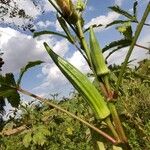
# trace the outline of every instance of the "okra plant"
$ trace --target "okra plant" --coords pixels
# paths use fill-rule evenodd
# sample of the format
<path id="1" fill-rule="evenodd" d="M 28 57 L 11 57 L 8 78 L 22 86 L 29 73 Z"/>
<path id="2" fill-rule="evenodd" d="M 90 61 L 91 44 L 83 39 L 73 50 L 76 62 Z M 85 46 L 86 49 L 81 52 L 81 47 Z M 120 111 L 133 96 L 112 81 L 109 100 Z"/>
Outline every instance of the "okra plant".
<path id="1" fill-rule="evenodd" d="M 10 87 L 14 94 L 18 95 L 17 91 L 21 92 L 27 95 L 29 95 L 43 102 L 44 102 L 76 119 L 90 127 L 93 138 L 94 143 L 97 143 L 96 149 L 102 149 L 102 142 L 97 137 L 95 140 L 93 129 L 113 144 L 129 150 L 130 148 L 127 137 L 117 111 L 115 103 L 121 96 L 120 92 L 120 88 L 122 81 L 122 77 L 125 71 L 130 57 L 138 38 L 147 18 L 150 11 L 150 2 L 149 2 L 141 20 L 142 21 L 137 21 L 135 17 L 131 18 L 130 14 L 125 16 L 130 17 L 130 21 L 138 23 L 136 30 L 133 36 L 130 40 L 129 49 L 124 61 L 118 77 L 116 76 L 114 77 L 118 80 L 114 82 L 113 86 L 111 82 L 111 77 L 112 73 L 108 66 L 107 62 L 103 55 L 104 50 L 100 46 L 100 42 L 98 41 L 93 28 L 100 26 L 98 25 L 92 25 L 88 28 L 84 30 L 84 19 L 82 15 L 86 8 L 87 1 L 77 0 L 76 4 L 73 3 L 72 0 L 54 0 L 56 1 L 49 0 L 50 4 L 57 10 L 56 17 L 60 25 L 64 31 L 64 34 L 59 33 L 51 31 L 43 31 L 34 33 L 34 37 L 36 37 L 45 34 L 53 34 L 60 37 L 65 38 L 72 44 L 77 48 L 86 61 L 88 66 L 90 69 L 94 78 L 93 82 L 85 75 L 76 68 L 66 60 L 55 53 L 50 47 L 47 43 L 43 43 L 48 54 L 64 75 L 70 82 L 87 103 L 93 112 L 96 118 L 99 122 L 98 127 L 102 124 L 108 127 L 109 132 L 107 133 L 95 127 L 82 119 L 58 106 L 42 98 L 31 93 L 21 89 L 20 84 L 22 77 L 26 70 L 34 66 L 42 63 L 41 61 L 31 62 L 24 68 L 21 69 L 20 77 L 16 83 L 12 76 L 9 73 L 5 78 L 1 76 L 0 81 L 3 86 L 0 87 L 1 89 L 4 88 L 10 92 Z M 6 96 L 6 92 L 0 92 L 0 95 Z M 13 81 L 8 87 L 9 82 L 12 77 Z M 89 40 L 84 35 L 88 33 Z M 124 12 L 118 9 L 120 13 Z M 110 8 L 115 11 L 115 8 Z"/>

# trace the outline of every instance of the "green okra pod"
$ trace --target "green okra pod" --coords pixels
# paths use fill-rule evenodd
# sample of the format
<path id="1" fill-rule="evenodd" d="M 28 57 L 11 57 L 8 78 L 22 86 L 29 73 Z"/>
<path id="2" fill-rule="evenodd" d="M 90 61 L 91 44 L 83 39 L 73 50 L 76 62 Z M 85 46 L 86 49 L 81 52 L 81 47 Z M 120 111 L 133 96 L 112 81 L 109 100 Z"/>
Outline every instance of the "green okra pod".
<path id="1" fill-rule="evenodd" d="M 100 77 L 101 76 L 109 73 L 109 70 L 105 62 L 104 55 L 103 57 L 102 51 L 96 37 L 92 26 L 90 28 L 90 34 L 89 38 L 90 44 L 90 53 L 91 59 L 93 66 L 95 72 L 98 77 Z"/>
<path id="2" fill-rule="evenodd" d="M 100 94 L 93 84 L 89 81 L 89 79 L 76 68 L 67 61 L 62 58 L 52 51 L 50 47 L 46 44 L 48 43 L 44 43 L 44 45 L 48 53 L 58 67 L 65 76 L 75 88 L 89 104 L 93 111 L 94 111 L 96 115 L 99 119 L 103 119 L 107 118 L 110 114 L 110 112 L 106 102 L 105 102 L 103 97 Z"/>

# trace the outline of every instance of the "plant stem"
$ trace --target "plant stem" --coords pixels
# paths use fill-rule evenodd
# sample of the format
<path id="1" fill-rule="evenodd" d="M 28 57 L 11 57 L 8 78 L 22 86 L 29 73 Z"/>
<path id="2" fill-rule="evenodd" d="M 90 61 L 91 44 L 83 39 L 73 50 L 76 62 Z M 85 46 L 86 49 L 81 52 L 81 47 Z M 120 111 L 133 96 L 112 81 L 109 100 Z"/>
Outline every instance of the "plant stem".
<path id="1" fill-rule="evenodd" d="M 130 57 L 134 48 L 134 47 L 141 32 L 145 22 L 149 14 L 150 10 L 150 2 L 149 2 L 142 18 L 140 23 L 138 25 L 136 30 L 135 35 L 130 47 L 125 59 L 120 72 L 119 75 L 116 87 L 117 92 L 119 89 L 119 87 L 122 81 L 122 77 L 124 73 Z"/>
<path id="2" fill-rule="evenodd" d="M 77 34 L 80 40 L 81 44 L 84 49 L 85 53 L 87 57 L 89 66 L 92 67 L 92 63 L 90 55 L 90 51 L 86 41 L 85 38 L 84 34 L 82 29 L 81 22 L 79 19 L 78 22 L 76 24 L 77 29 L 78 33 L 79 34 Z"/>
<path id="3" fill-rule="evenodd" d="M 109 103 L 108 104 L 109 108 L 111 112 L 115 126 L 116 129 L 118 134 L 119 134 L 119 136 L 122 142 L 127 143 L 128 141 L 123 129 L 121 122 L 116 109 L 115 105 L 111 102 Z"/>
<path id="4" fill-rule="evenodd" d="M 150 48 L 148 48 L 144 46 L 137 44 L 134 45 L 136 46 L 150 51 Z"/>
<path id="5" fill-rule="evenodd" d="M 120 143 L 120 139 L 118 134 L 115 129 L 109 117 L 108 116 L 105 120 L 106 123 L 112 132 L 114 136 L 118 143 Z"/>
<path id="6" fill-rule="evenodd" d="M 39 100 L 42 102 L 43 102 L 49 105 L 62 112 L 67 114 L 73 118 L 74 118 L 84 124 L 98 133 L 104 137 L 112 143 L 115 144 L 117 144 L 117 141 L 109 135 L 96 127 L 82 119 L 83 118 L 80 118 L 66 110 L 56 105 L 41 97 L 31 93 L 27 91 L 22 89 L 19 87 L 18 86 L 17 90 L 22 93 L 26 95 L 30 96 Z M 16 89 L 16 87 L 11 87 L 14 88 Z"/>
<path id="7" fill-rule="evenodd" d="M 113 100 L 113 96 L 112 91 L 110 86 L 109 81 L 108 75 L 105 75 L 103 78 L 104 82 L 107 92 L 108 106 L 111 113 L 113 119 L 114 125 L 116 129 L 117 134 L 118 134 L 121 141 L 122 142 L 126 143 L 128 142 L 122 126 L 119 116 L 117 112 L 116 107 L 113 102 L 110 102 Z"/>

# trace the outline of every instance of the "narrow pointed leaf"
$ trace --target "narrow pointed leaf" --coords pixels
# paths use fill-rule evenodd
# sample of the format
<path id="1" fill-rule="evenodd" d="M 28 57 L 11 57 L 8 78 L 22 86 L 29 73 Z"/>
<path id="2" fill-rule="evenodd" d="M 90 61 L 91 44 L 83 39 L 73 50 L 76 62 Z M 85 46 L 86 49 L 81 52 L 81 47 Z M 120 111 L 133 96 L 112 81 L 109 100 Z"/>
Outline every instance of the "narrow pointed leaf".
<path id="1" fill-rule="evenodd" d="M 114 6 L 110 7 L 107 7 L 117 13 L 122 15 L 128 18 L 128 19 L 132 19 L 131 20 L 135 18 L 131 15 L 131 14 L 126 11 L 122 9 L 118 6 Z"/>
<path id="2" fill-rule="evenodd" d="M 34 32 L 33 36 L 34 38 L 39 36 L 48 34 L 52 35 L 56 35 L 64 38 L 66 38 L 68 37 L 60 33 L 51 31 L 41 31 L 39 32 Z"/>
<path id="3" fill-rule="evenodd" d="M 122 39 L 120 40 L 111 42 L 111 43 L 105 46 L 102 50 L 103 53 L 112 48 L 123 46 L 124 47 L 129 46 L 131 44 L 131 40 L 127 39 Z"/>
<path id="4" fill-rule="evenodd" d="M 137 18 L 137 11 L 138 1 L 135 1 L 133 7 L 133 13 L 135 18 Z"/>
<path id="5" fill-rule="evenodd" d="M 38 61 L 28 62 L 28 63 L 25 67 L 21 68 L 19 77 L 17 83 L 17 85 L 20 85 L 21 81 L 22 78 L 25 72 L 29 70 L 27 69 L 29 69 L 35 66 L 39 65 L 43 63 L 43 61 L 37 60 Z"/>
<path id="6" fill-rule="evenodd" d="M 121 24 L 127 22 L 129 22 L 129 20 L 114 20 L 114 21 L 106 25 L 106 28 L 112 26 L 112 25 Z"/>
<path id="7" fill-rule="evenodd" d="M 104 25 L 100 24 L 92 24 L 94 25 L 90 25 L 94 28 L 102 27 Z M 84 32 L 85 33 L 90 30 L 90 27 L 89 27 L 85 29 Z"/>
<path id="8" fill-rule="evenodd" d="M 131 44 L 127 45 L 129 44 L 123 44 L 125 45 L 121 45 L 114 49 L 107 55 L 106 59 L 108 59 L 111 55 L 117 51 L 130 45 Z"/>
<path id="9" fill-rule="evenodd" d="M 48 53 L 58 67 L 65 76 L 75 88 L 83 97 L 89 104 L 95 113 L 98 118 L 101 119 L 105 119 L 108 115 L 109 117 L 110 112 L 104 99 L 97 90 L 94 86 L 84 74 L 83 74 L 76 68 L 68 62 L 62 58 L 52 51 L 50 47 L 46 44 L 48 43 L 44 43 L 44 45 Z"/>
<path id="10" fill-rule="evenodd" d="M 72 43 L 75 43 L 75 39 L 74 38 L 71 34 L 67 25 L 64 19 L 62 18 L 64 17 L 61 17 L 57 16 L 57 21 L 58 19 L 59 23 L 63 29 L 67 36 L 66 36 L 68 40 Z"/>

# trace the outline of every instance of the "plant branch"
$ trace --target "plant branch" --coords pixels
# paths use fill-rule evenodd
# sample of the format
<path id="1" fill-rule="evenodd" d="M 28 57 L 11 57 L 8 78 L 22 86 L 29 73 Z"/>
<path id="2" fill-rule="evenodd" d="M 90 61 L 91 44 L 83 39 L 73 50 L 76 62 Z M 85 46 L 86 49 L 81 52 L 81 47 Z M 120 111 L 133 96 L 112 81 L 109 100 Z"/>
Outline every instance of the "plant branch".
<path id="1" fill-rule="evenodd" d="M 26 125 L 22 125 L 22 126 L 12 129 L 10 129 L 0 132 L 0 135 L 8 136 L 16 134 L 21 132 L 25 130 L 26 129 L 27 129 Z"/>
<path id="2" fill-rule="evenodd" d="M 134 48 L 134 47 L 141 32 L 145 22 L 149 14 L 150 10 L 150 2 L 149 2 L 146 9 L 145 10 L 145 11 L 140 23 L 138 25 L 136 30 L 135 35 L 130 47 L 125 59 L 124 63 L 123 64 L 120 72 L 119 75 L 116 87 L 117 92 L 122 81 L 122 78 L 124 73 L 130 57 Z"/>
<path id="3" fill-rule="evenodd" d="M 134 45 L 140 48 L 146 49 L 146 50 L 150 51 L 150 48 L 137 44 Z"/>
<path id="4" fill-rule="evenodd" d="M 19 87 L 18 86 L 17 90 L 22 93 L 26 95 L 30 96 L 39 100 L 42 102 L 43 102 L 49 105 L 62 112 L 67 114 L 73 118 L 74 118 L 84 124 L 98 133 L 114 144 L 117 144 L 117 141 L 109 135 L 96 127 L 82 119 L 83 118 L 80 118 L 66 110 L 56 105 L 41 97 L 31 93 L 27 91 L 22 89 Z M 13 87 L 11 88 L 15 88 L 17 87 Z"/>

